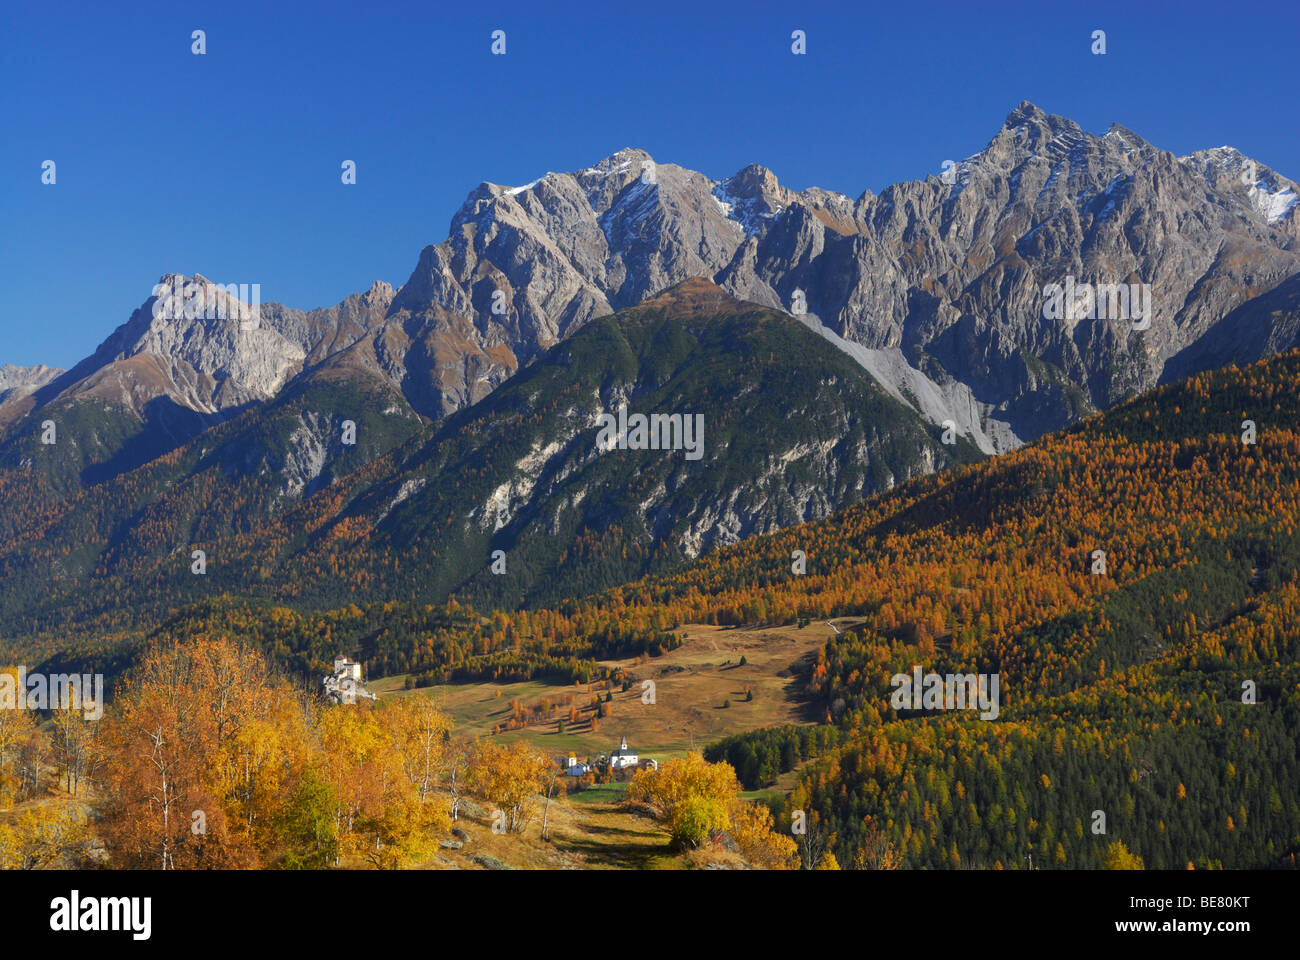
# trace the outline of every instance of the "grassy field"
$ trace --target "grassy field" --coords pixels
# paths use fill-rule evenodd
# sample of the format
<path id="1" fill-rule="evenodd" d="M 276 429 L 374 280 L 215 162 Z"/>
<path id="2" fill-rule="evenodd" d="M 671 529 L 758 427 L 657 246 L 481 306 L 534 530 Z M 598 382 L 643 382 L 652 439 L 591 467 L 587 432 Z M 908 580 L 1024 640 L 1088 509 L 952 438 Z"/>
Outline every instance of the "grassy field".
<path id="1" fill-rule="evenodd" d="M 745 629 L 690 625 L 681 629 L 688 639 L 680 648 L 643 662 L 636 659 L 602 661 L 623 668 L 637 680 L 627 692 L 614 688 L 610 714 L 599 721 L 599 729 L 593 732 L 585 718 L 559 734 L 556 719 L 496 735 L 505 742 L 525 737 L 552 756 L 570 753 L 592 758 L 616 748 L 622 735 L 641 756 L 665 760 L 729 735 L 753 728 L 811 721 L 798 697 L 797 663 L 812 654 L 833 631 L 825 623 L 814 623 L 802 629 L 791 626 Z M 519 699 L 527 708 L 547 697 L 556 702 L 568 692 L 581 707 L 604 688 L 593 685 L 557 685 L 543 682 L 444 684 L 413 691 L 403 691 L 404 676 L 380 679 L 371 686 L 381 696 L 432 695 L 453 718 L 459 734 L 492 735 L 493 728 L 510 717 L 512 700 Z M 643 704 L 641 680 L 654 680 L 655 703 Z M 754 693 L 752 701 L 745 701 L 746 687 Z"/>
<path id="2" fill-rule="evenodd" d="M 587 805 L 602 803 L 609 804 L 617 803 L 624 798 L 629 782 L 625 781 L 593 785 L 579 792 L 570 794 L 567 799 L 571 802 Z"/>

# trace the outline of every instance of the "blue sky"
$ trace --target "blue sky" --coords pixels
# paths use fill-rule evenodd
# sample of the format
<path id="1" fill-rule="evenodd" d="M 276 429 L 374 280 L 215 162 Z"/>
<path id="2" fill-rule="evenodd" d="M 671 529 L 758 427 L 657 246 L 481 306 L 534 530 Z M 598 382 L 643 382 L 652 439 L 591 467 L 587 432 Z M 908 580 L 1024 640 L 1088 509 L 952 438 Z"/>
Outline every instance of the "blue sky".
<path id="1" fill-rule="evenodd" d="M 1176 154 L 1228 142 L 1292 178 L 1300 178 L 1294 68 L 1300 4 L 1278 3 L 860 3 L 489 3 L 180 3 L 76 4 L 6 0 L 0 13 L 0 363 L 72 365 L 127 318 L 163 272 L 201 273 L 218 282 L 260 282 L 263 297 L 306 309 L 333 304 L 377 279 L 405 283 L 423 245 L 444 240 L 450 217 L 478 181 L 521 185 L 548 171 L 578 170 L 626 145 L 720 178 L 758 161 L 796 190 L 815 185 L 851 194 L 930 174 L 979 150 L 1023 98 L 1099 133 L 1117 121 Z M 806 30 L 808 55 L 792 56 L 790 33 Z M 491 55 L 491 32 L 506 30 L 507 55 Z M 1107 31 L 1106 56 L 1089 52 L 1094 29 Z M 343 160 L 357 163 L 357 185 L 339 182 Z M 194 29 L 206 30 L 206 55 L 190 53 Z M 40 183 L 44 160 L 57 163 L 57 184 Z"/>

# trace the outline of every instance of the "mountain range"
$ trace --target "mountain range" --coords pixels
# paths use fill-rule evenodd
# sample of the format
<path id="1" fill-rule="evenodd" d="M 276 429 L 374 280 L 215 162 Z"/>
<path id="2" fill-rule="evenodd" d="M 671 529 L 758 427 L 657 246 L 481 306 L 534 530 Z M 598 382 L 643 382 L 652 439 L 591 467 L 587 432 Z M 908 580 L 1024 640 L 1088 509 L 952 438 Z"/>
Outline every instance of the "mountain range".
<path id="1" fill-rule="evenodd" d="M 152 295 L 87 358 L 70 369 L 0 367 L 0 570 L 10 631 L 48 631 L 83 613 L 114 621 L 116 591 L 129 582 L 160 611 L 181 595 L 227 590 L 339 600 L 346 588 L 432 601 L 457 588 L 508 606 L 604 587 L 746 537 L 821 517 L 906 478 L 1016 447 L 1167 381 L 1280 353 L 1300 343 L 1300 216 L 1296 183 L 1227 146 L 1176 157 L 1117 124 L 1100 137 L 1026 102 L 1014 109 L 983 151 L 924 178 L 853 197 L 816 188 L 793 192 L 758 165 L 719 181 L 628 148 L 576 173 L 549 173 L 524 186 L 479 185 L 453 217 L 446 240 L 426 247 L 400 289 L 381 281 L 326 310 L 259 304 L 252 325 L 231 318 L 248 305 L 200 275 L 164 274 Z M 706 415 L 705 457 L 597 454 L 595 417 L 623 405 L 642 413 Z M 1126 284 L 1150 289 L 1145 318 L 1049 314 L 1046 289 Z M 159 290 L 188 286 L 220 309 L 215 317 L 160 310 Z M 188 579 L 188 554 L 205 547 L 217 558 L 205 580 Z M 493 548 L 522 561 L 506 579 L 484 572 Z"/>

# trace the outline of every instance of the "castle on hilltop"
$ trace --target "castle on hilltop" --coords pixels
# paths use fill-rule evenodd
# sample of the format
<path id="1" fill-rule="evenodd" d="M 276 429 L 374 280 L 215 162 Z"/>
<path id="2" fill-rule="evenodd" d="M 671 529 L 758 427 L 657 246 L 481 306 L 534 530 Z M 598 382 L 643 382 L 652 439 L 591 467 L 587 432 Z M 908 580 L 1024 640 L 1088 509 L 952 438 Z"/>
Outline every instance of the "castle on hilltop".
<path id="1" fill-rule="evenodd" d="M 326 697 L 330 702 L 338 704 L 355 704 L 358 698 L 377 700 L 376 695 L 365 687 L 361 678 L 361 664 L 341 654 L 334 660 L 334 674 L 323 679 Z"/>

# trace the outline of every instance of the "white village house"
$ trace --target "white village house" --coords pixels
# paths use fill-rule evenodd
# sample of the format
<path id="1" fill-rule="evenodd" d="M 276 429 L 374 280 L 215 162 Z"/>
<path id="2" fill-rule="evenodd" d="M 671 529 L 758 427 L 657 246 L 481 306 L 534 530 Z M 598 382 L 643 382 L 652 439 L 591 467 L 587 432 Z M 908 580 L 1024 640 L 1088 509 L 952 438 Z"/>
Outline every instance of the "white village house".
<path id="1" fill-rule="evenodd" d="M 364 687 L 361 677 L 361 664 L 341 655 L 334 660 L 334 674 L 323 679 L 326 696 L 331 702 L 341 704 L 355 704 L 358 698 L 376 700 L 376 695 Z"/>
<path id="2" fill-rule="evenodd" d="M 589 765 L 578 761 L 575 755 L 571 754 L 567 757 L 566 770 L 567 775 L 573 777 L 582 777 L 591 769 Z"/>

